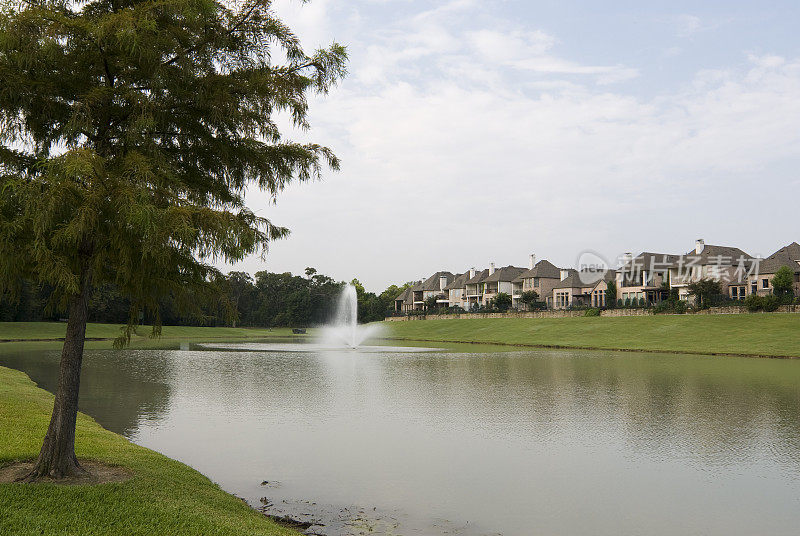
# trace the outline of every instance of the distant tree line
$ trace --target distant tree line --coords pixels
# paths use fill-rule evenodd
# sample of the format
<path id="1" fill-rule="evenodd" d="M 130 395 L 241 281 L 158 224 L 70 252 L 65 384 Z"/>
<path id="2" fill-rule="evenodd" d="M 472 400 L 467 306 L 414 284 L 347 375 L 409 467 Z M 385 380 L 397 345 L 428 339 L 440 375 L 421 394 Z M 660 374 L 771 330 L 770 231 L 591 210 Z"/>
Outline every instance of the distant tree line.
<path id="1" fill-rule="evenodd" d="M 174 295 L 163 295 L 159 301 L 161 321 L 165 325 L 264 327 L 300 327 L 316 325 L 328 321 L 334 313 L 344 282 L 338 282 L 330 277 L 319 273 L 313 268 L 306 268 L 305 277 L 284 273 L 258 272 L 253 276 L 244 272 L 230 272 L 216 292 L 196 297 L 196 312 L 188 316 L 182 313 Z M 63 313 L 53 301 L 51 288 L 24 281 L 16 295 L 0 296 L 0 322 L 24 321 L 54 321 L 63 318 Z M 132 305 L 113 284 L 104 284 L 93 289 L 89 305 L 89 321 L 101 323 L 127 323 Z M 358 298 L 358 315 L 361 322 L 379 321 L 392 311 L 395 299 L 408 285 L 392 285 L 380 294 L 367 292 L 358 280 L 350 282 L 355 286 Z M 143 316 L 138 321 L 149 324 L 154 319 Z"/>

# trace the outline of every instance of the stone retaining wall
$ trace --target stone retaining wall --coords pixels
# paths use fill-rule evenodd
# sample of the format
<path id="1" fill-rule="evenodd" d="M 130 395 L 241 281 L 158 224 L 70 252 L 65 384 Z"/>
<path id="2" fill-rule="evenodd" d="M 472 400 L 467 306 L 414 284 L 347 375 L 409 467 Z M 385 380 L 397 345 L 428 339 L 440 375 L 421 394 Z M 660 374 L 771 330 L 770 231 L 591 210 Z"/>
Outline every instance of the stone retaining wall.
<path id="1" fill-rule="evenodd" d="M 580 317 L 586 316 L 584 310 L 550 310 L 545 311 L 496 313 L 454 314 L 430 315 L 430 319 L 473 319 L 496 318 L 557 318 Z M 601 316 L 607 317 L 653 316 L 652 309 L 622 309 L 611 309 L 601 311 Z M 693 314 L 747 314 L 751 312 L 744 306 L 727 306 L 725 307 L 713 307 Z M 423 315 L 409 316 L 387 317 L 385 321 L 402 321 L 425 320 L 429 316 Z M 800 306 L 794 305 L 785 305 L 778 308 L 777 312 L 784 313 L 800 313 Z"/>

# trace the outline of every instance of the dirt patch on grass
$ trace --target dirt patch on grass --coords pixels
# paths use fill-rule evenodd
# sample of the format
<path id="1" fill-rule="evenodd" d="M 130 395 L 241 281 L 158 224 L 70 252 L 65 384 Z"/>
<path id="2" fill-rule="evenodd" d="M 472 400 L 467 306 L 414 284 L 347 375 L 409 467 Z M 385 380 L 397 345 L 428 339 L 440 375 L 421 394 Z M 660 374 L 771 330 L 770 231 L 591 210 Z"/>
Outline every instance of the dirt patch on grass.
<path id="1" fill-rule="evenodd" d="M 63 485 L 93 485 L 117 482 L 123 482 L 131 478 L 134 474 L 130 470 L 120 467 L 107 465 L 99 462 L 85 460 L 79 462 L 82 468 L 87 472 L 83 475 L 61 479 L 44 478 L 37 480 L 35 484 L 44 483 Z M 0 467 L 0 483 L 13 483 L 26 476 L 33 468 L 35 462 L 16 462 Z"/>

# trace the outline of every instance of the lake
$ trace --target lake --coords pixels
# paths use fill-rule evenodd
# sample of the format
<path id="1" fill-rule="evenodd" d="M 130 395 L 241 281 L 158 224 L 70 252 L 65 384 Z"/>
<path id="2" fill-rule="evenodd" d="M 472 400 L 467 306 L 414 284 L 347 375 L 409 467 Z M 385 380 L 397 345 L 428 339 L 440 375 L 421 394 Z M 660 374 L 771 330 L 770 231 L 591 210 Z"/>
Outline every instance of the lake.
<path id="1" fill-rule="evenodd" d="M 504 351 L 489 348 L 447 349 L 435 352 L 380 348 L 365 352 L 316 350 L 300 345 L 192 345 L 183 350 L 89 350 L 84 361 L 80 407 L 105 427 L 196 468 L 230 492 L 271 513 L 324 523 L 309 529 L 317 534 L 552 535 L 702 534 L 707 535 L 797 534 L 800 523 L 800 361 L 581 351 Z M 58 351 L 5 351 L 0 346 L 0 364 L 27 372 L 44 389 L 54 389 Z"/>

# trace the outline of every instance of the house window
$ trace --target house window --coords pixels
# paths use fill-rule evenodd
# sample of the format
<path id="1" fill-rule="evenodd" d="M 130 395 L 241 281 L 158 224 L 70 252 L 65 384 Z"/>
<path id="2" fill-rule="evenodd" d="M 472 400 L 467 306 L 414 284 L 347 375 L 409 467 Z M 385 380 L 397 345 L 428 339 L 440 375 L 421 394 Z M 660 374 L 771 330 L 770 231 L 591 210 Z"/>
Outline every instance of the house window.
<path id="1" fill-rule="evenodd" d="M 537 277 L 536 276 L 533 280 L 533 286 L 534 288 L 538 288 L 539 286 L 539 278 Z"/>
<path id="2" fill-rule="evenodd" d="M 757 294 L 758 290 L 756 281 L 755 283 L 754 281 L 751 286 L 751 293 L 753 294 Z"/>
<path id="3" fill-rule="evenodd" d="M 768 289 L 769 287 L 769 279 L 765 279 L 762 279 L 762 288 L 764 289 Z"/>
<path id="4" fill-rule="evenodd" d="M 736 287 L 731 287 L 731 297 L 734 299 L 738 299 L 738 288 Z"/>

